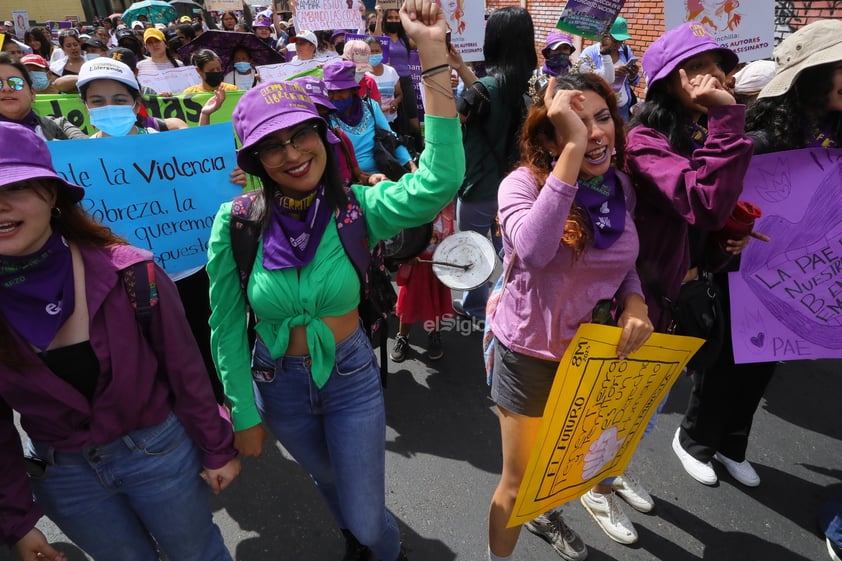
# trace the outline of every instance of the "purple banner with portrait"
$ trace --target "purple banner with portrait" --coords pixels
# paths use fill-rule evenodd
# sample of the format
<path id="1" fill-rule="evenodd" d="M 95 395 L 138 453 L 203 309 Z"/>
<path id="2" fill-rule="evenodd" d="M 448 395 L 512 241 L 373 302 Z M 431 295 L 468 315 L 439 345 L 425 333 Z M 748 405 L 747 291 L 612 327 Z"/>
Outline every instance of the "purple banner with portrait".
<path id="1" fill-rule="evenodd" d="M 570 33 L 598 41 L 607 33 L 625 3 L 625 0 L 568 0 L 556 27 Z"/>
<path id="2" fill-rule="evenodd" d="M 756 221 L 755 230 L 772 238 L 768 243 L 752 240 L 743 252 L 739 272 L 728 274 L 731 298 L 732 338 L 735 362 L 740 363 L 823 358 L 842 358 L 842 149 L 805 149 L 757 156 L 753 157 L 745 179 L 742 199 L 761 207 L 764 215 Z"/>

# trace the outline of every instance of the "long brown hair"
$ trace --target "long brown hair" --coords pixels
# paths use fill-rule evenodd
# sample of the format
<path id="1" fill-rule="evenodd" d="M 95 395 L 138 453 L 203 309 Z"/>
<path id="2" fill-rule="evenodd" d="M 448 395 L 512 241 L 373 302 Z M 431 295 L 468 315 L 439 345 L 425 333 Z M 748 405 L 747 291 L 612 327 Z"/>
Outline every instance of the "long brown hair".
<path id="1" fill-rule="evenodd" d="M 544 101 L 546 86 L 539 90 L 525 119 L 521 134 L 520 150 L 521 158 L 520 165 L 528 168 L 536 181 L 540 190 L 553 168 L 554 155 L 547 150 L 545 143 L 555 138 L 555 129 L 548 117 L 548 110 Z M 561 75 L 556 80 L 556 91 L 567 90 L 593 91 L 605 100 L 615 126 L 615 152 L 613 164 L 616 168 L 621 169 L 625 158 L 625 145 L 624 122 L 617 109 L 616 96 L 611 87 L 600 77 L 592 73 Z M 579 257 L 593 241 L 593 226 L 586 212 L 579 205 L 574 203 L 568 216 L 560 244 L 573 249 L 574 256 Z"/>
<path id="2" fill-rule="evenodd" d="M 103 247 L 118 245 L 125 245 L 129 242 L 114 233 L 111 229 L 96 222 L 90 216 L 79 204 L 71 201 L 68 191 L 55 180 L 35 180 L 29 182 L 40 196 L 47 200 L 52 193 L 57 194 L 53 211 L 52 226 L 57 229 L 68 242 L 84 246 Z M 2 313 L 0 313 L 0 363 L 12 369 L 20 371 L 35 366 L 27 360 Z"/>

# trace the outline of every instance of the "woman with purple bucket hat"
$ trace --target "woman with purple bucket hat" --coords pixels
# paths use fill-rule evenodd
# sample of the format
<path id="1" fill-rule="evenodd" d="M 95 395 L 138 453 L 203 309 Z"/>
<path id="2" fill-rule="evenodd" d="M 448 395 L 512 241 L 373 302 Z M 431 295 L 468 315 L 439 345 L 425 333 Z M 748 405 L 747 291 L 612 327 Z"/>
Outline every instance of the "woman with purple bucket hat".
<path id="1" fill-rule="evenodd" d="M 752 140 L 744 133 L 746 106 L 736 104 L 734 97 L 725 87 L 726 76 L 737 66 L 738 58 L 734 52 L 719 45 L 701 23 L 690 22 L 669 31 L 650 45 L 643 58 L 643 67 L 648 83 L 647 99 L 633 121 L 629 135 L 627 164 L 638 187 L 637 225 L 640 236 L 640 255 L 638 264 L 652 320 L 657 331 L 669 332 L 672 320 L 669 302 L 677 301 L 682 284 L 712 272 L 698 241 L 724 226 L 736 205 L 753 150 Z M 694 386 L 687 413 L 672 442 L 673 449 L 687 473 L 702 484 L 714 485 L 718 478 L 710 461 L 718 451 L 698 429 L 695 422 L 700 397 L 705 390 L 708 373 L 701 369 L 692 373 Z M 743 461 L 735 451 L 716 455 L 729 469 Z M 727 241 L 726 252 L 738 256 L 749 239 L 745 238 Z"/>
<path id="2" fill-rule="evenodd" d="M 97 561 L 158 561 L 163 551 L 170 560 L 232 561 L 219 529 L 212 521 L 208 494 L 226 488 L 239 472 L 231 424 L 220 416 L 199 350 L 184 316 L 175 285 L 144 250 L 132 247 L 107 228 L 95 222 L 81 207 L 84 190 L 56 174 L 45 141 L 24 126 L 0 122 L 0 262 L 0 490 L 0 538 L 24 560 L 44 559 L 64 561 L 67 557 L 49 545 L 35 524 L 45 514 L 78 546 Z M 145 329 L 132 305 L 140 305 L 143 285 L 152 309 Z M 16 411 L 29 438 L 24 452 L 11 412 Z"/>
<path id="3" fill-rule="evenodd" d="M 232 203 L 223 203 L 213 225 L 209 245 L 212 346 L 217 367 L 232 405 L 236 449 L 245 456 L 260 456 L 267 435 L 264 424 L 312 477 L 346 540 L 346 559 L 363 559 L 370 554 L 383 561 L 406 560 L 397 525 L 385 503 L 385 412 L 379 369 L 371 343 L 359 324 L 360 280 L 341 237 L 344 229 L 363 221 L 367 246 L 395 235 L 399 230 L 429 222 L 455 195 L 465 171 L 460 128 L 452 95 L 445 42 L 445 19 L 439 5 L 428 0 L 406 0 L 399 13 L 404 27 L 417 43 L 426 95 L 427 142 L 417 173 L 405 175 L 398 182 L 384 181 L 374 186 L 353 185 L 343 190 L 334 148 L 338 141 L 300 84 L 289 82 L 268 83 L 245 92 L 233 113 L 234 127 L 243 144 L 237 155 L 241 167 L 262 180 L 263 187 L 253 201 L 262 209 L 260 239 L 250 275 L 245 279 L 248 304 L 245 299 L 231 241 Z M 257 339 L 252 352 L 247 336 L 247 303 L 255 313 Z M 334 217 L 342 210 L 349 219 L 338 224 Z"/>

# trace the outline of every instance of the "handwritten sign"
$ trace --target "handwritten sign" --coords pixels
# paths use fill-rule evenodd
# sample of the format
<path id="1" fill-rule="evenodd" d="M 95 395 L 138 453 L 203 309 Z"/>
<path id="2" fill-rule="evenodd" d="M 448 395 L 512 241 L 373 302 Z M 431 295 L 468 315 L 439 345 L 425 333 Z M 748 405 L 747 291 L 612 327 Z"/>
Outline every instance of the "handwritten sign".
<path id="1" fill-rule="evenodd" d="M 470 62 L 484 60 L 483 49 L 485 29 L 485 5 L 484 0 L 442 0 L 441 6 L 445 13 L 447 23 L 451 32 L 451 42 L 460 53 L 464 61 Z"/>
<path id="2" fill-rule="evenodd" d="M 235 10 L 239 11 L 243 10 L 243 0 L 204 0 L 204 6 L 205 10 L 222 12 Z"/>
<path id="3" fill-rule="evenodd" d="M 110 227 L 134 245 L 153 252 L 157 262 L 169 275 L 205 265 L 209 232 L 219 205 L 237 194 L 238 189 L 228 181 L 235 164 L 235 156 L 231 123 L 151 135 L 140 135 L 48 143 L 56 171 L 67 180 L 86 188 L 86 194 L 80 205 L 98 221 Z"/>
<path id="4" fill-rule="evenodd" d="M 759 206 L 764 214 L 756 223 L 755 230 L 772 237 L 769 243 L 751 241 L 743 252 L 739 272 L 730 274 L 732 337 L 735 361 L 739 363 L 822 358 L 842 358 L 842 149 L 806 149 L 754 156 L 745 179 L 741 198 Z"/>
<path id="5" fill-rule="evenodd" d="M 149 115 L 159 118 L 179 118 L 183 120 L 190 126 L 198 126 L 201 109 L 204 104 L 213 94 L 209 93 L 197 93 L 168 96 L 143 95 L 142 99 Z M 51 95 L 37 94 L 32 107 L 37 114 L 41 115 L 67 118 L 71 123 L 87 134 L 92 134 L 97 131 L 90 123 L 88 113 L 83 103 L 78 95 Z M 217 123 L 231 121 L 233 110 L 244 91 L 227 91 L 226 99 L 221 108 L 211 116 L 211 123 Z"/>
<path id="6" fill-rule="evenodd" d="M 512 515 L 508 523 L 510 527 L 524 523 L 587 492 L 594 484 L 608 477 L 621 475 L 631 458 L 650 418 L 703 340 L 655 333 L 642 348 L 624 361 L 615 356 L 622 329 L 603 325 L 585 324 L 580 326 L 560 363 Z"/>
<path id="7" fill-rule="evenodd" d="M 137 79 L 142 86 L 147 87 L 159 93 L 170 93 L 179 94 L 189 87 L 200 84 L 201 78 L 196 69 L 196 66 L 186 66 L 169 68 L 162 70 L 156 70 L 149 67 L 145 67 L 141 66 L 138 70 Z"/>
<path id="8" fill-rule="evenodd" d="M 622 8 L 626 0 L 568 0 L 556 27 L 573 34 L 583 36 L 598 41 L 607 33 Z"/>
<path id="9" fill-rule="evenodd" d="M 283 81 L 295 77 L 307 75 L 313 75 L 322 76 L 321 67 L 326 63 L 336 58 L 335 57 L 321 56 L 310 60 L 302 61 L 293 61 L 268 65 L 257 66 L 257 70 L 262 82 Z"/>
<path id="10" fill-rule="evenodd" d="M 300 0 L 296 3 L 295 22 L 295 30 L 311 30 L 358 29 L 360 24 L 360 6 L 363 0 Z"/>
<path id="11" fill-rule="evenodd" d="M 741 61 L 746 62 L 771 57 L 774 48 L 775 16 L 775 5 L 765 0 L 741 0 L 737 3 L 730 0 L 666 0 L 664 4 L 665 28 L 669 30 L 688 21 L 696 21 L 704 24 L 716 41 L 722 46 L 730 49 L 737 53 Z"/>

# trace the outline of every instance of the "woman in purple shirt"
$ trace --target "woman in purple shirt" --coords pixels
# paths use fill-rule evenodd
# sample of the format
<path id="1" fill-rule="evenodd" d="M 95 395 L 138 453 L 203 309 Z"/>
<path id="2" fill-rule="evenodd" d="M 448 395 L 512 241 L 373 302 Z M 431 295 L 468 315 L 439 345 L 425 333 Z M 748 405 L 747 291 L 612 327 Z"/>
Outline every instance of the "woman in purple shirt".
<path id="1" fill-rule="evenodd" d="M 51 547 L 35 525 L 44 513 L 73 541 L 96 561 L 159 560 L 159 549 L 175 560 L 232 561 L 209 509 L 209 491 L 220 492 L 240 473 L 231 424 L 219 414 L 199 350 L 184 316 L 176 288 L 149 253 L 133 247 L 90 218 L 80 204 L 85 191 L 56 175 L 45 141 L 21 125 L 0 122 L 0 490 L 0 538 L 24 560 L 45 559 L 64 561 L 65 556 Z M 24 453 L 13 419 L 13 409 L 30 439 Z M 144 321 L 132 307 L 148 303 L 153 307 Z"/>
<path id="2" fill-rule="evenodd" d="M 522 165 L 503 180 L 499 190 L 499 217 L 505 252 L 504 267 L 512 268 L 495 313 L 489 318 L 495 338 L 495 355 L 491 395 L 497 405 L 501 430 L 503 470 L 491 503 L 489 522 L 489 560 L 509 559 L 518 539 L 520 527 L 506 528 L 518 492 L 559 362 L 580 324 L 592 321 L 595 309 L 615 298 L 623 310 L 617 323 L 624 329 L 616 352 L 622 359 L 639 348 L 652 332 L 635 267 L 638 250 L 637 236 L 632 218 L 634 195 L 629 178 L 615 169 L 612 154 L 622 163 L 624 151 L 623 125 L 612 89 L 598 76 L 577 74 L 551 79 L 542 98 L 531 107 L 524 124 L 521 143 Z M 588 552 L 581 539 L 567 527 L 556 512 L 551 520 L 538 520 L 539 524 L 555 527 L 561 537 L 553 546 L 567 559 L 584 559 Z"/>
<path id="3" fill-rule="evenodd" d="M 669 31 L 650 45 L 642 60 L 649 87 L 645 103 L 636 114 L 628 138 L 628 166 L 638 188 L 637 222 L 640 240 L 639 268 L 653 322 L 658 331 L 668 332 L 672 319 L 668 301 L 676 302 L 682 285 L 713 269 L 701 248 L 705 236 L 723 227 L 736 205 L 753 150 L 753 143 L 745 134 L 745 106 L 738 104 L 724 85 L 727 75 L 737 66 L 738 58 L 733 51 L 720 47 L 702 24 L 690 22 Z M 693 373 L 694 388 L 685 418 L 675 434 L 672 447 L 688 474 L 703 484 L 714 485 L 718 479 L 710 461 L 714 456 L 730 470 L 735 467 L 752 469 L 744 459 L 745 448 L 738 452 L 739 430 L 724 440 L 717 426 L 732 413 L 719 406 L 699 417 L 699 405 L 707 386 L 722 375 L 715 367 Z M 730 393 L 745 403 L 740 377 L 729 377 Z M 739 255 L 748 240 L 728 240 L 726 252 Z"/>

